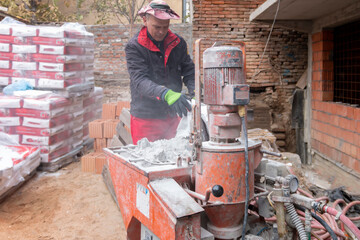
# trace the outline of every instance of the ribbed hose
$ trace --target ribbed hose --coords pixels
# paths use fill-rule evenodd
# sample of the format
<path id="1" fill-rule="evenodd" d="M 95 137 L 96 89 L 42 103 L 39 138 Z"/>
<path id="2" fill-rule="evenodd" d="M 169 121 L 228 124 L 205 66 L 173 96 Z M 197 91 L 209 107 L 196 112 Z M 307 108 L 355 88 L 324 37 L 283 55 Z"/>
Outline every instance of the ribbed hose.
<path id="1" fill-rule="evenodd" d="M 241 117 L 243 129 L 243 134 L 245 141 L 245 155 L 246 169 L 245 176 L 246 192 L 245 209 L 245 213 L 243 221 L 242 237 L 244 240 L 245 236 L 245 233 L 248 215 L 248 204 L 250 195 L 249 184 L 249 168 L 248 149 L 248 141 L 246 124 L 245 117 Z"/>
<path id="2" fill-rule="evenodd" d="M 290 217 L 298 232 L 299 236 L 301 240 L 307 240 L 307 237 L 306 232 L 302 223 L 300 219 L 300 218 L 296 212 L 294 205 L 290 203 L 285 203 L 285 206 Z"/>
<path id="3" fill-rule="evenodd" d="M 336 235 L 329 225 L 320 217 L 314 213 L 312 211 L 311 213 L 312 217 L 316 219 L 326 230 L 330 235 L 333 240 L 337 240 L 337 236 Z M 296 208 L 301 210 L 301 211 L 305 212 L 306 209 L 303 207 L 299 205 L 295 205 Z"/>

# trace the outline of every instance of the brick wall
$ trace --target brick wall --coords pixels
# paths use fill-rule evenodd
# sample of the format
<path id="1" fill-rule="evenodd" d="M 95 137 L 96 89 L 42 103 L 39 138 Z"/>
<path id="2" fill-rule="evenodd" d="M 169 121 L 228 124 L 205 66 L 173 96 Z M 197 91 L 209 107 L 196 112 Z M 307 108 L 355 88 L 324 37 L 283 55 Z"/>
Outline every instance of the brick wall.
<path id="1" fill-rule="evenodd" d="M 333 98 L 334 84 L 333 74 L 334 68 L 332 57 L 333 45 L 333 31 L 323 31 L 312 35 L 312 48 L 313 52 L 312 57 L 313 62 L 312 77 L 312 104 L 311 139 L 312 148 L 322 154 L 334 161 L 346 167 L 354 170 L 360 174 L 360 108 L 351 107 L 345 104 L 332 102 Z"/>
<path id="2" fill-rule="evenodd" d="M 283 130 L 286 134 L 286 151 L 294 151 L 295 144 L 294 131 L 290 128 L 291 99 L 296 83 L 304 72 L 307 66 L 307 34 L 275 27 L 273 31 L 265 53 L 260 66 L 260 62 L 270 30 L 270 26 L 266 24 L 252 23 L 249 22 L 249 15 L 266 0 L 194 0 L 193 40 L 198 38 L 207 39 L 204 43 L 202 50 L 212 45 L 215 41 L 222 40 L 233 40 L 246 42 L 246 59 L 247 81 L 251 86 L 251 89 L 263 90 L 263 94 L 258 94 L 259 99 L 251 99 L 251 101 L 258 102 L 263 101 L 270 107 L 270 122 L 267 124 L 252 124 L 251 127 L 259 127 L 270 126 L 270 131 L 275 128 Z M 257 120 L 255 115 L 254 123 L 260 123 L 261 119 Z M 255 112 L 257 112 L 257 106 L 252 106 Z M 258 108 L 264 108 L 260 104 Z M 263 114 L 258 117 L 262 118 Z"/>
<path id="3" fill-rule="evenodd" d="M 127 71 L 126 64 L 125 54 L 124 50 L 130 36 L 130 27 L 122 25 L 95 25 L 91 26 L 86 26 L 87 30 L 95 35 L 95 59 L 94 63 L 95 71 L 94 73 L 95 77 L 95 85 L 104 88 L 104 97 L 103 102 L 113 102 L 117 101 L 130 100 L 129 76 Z M 187 42 L 190 50 L 189 52 L 192 52 L 192 26 L 188 24 L 171 24 L 170 29 L 174 32 L 182 36 Z M 141 25 L 137 25 L 131 30 L 135 34 L 141 27 Z"/>

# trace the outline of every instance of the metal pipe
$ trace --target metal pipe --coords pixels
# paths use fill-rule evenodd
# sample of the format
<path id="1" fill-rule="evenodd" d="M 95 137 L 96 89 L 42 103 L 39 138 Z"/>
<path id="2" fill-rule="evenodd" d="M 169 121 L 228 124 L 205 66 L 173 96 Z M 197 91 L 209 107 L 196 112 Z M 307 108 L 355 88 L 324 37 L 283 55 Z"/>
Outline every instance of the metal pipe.
<path id="1" fill-rule="evenodd" d="M 282 156 L 282 154 L 274 152 L 269 151 L 262 148 L 261 147 L 260 152 L 263 153 L 275 156 L 280 157 Z"/>
<path id="2" fill-rule="evenodd" d="M 206 191 L 205 196 L 205 201 L 204 199 L 205 205 L 209 200 L 212 192 L 212 188 L 208 188 Z"/>
<path id="3" fill-rule="evenodd" d="M 186 192 L 191 196 L 202 201 L 205 201 L 206 197 L 203 195 L 196 192 L 190 190 L 186 188 L 184 188 L 185 193 Z"/>
<path id="4" fill-rule="evenodd" d="M 245 113 L 246 111 L 245 106 L 240 106 L 239 109 L 239 115 L 240 115 L 243 128 L 243 136 L 245 140 L 245 158 L 246 168 L 245 177 L 246 191 L 245 210 L 243 222 L 242 236 L 243 238 L 245 237 L 245 233 L 248 215 L 248 204 L 250 196 L 249 183 L 249 168 L 248 149 L 248 141 L 246 125 L 245 117 Z"/>
<path id="5" fill-rule="evenodd" d="M 182 3 L 182 22 L 185 23 L 186 21 L 186 1 L 188 0 L 183 0 Z"/>
<path id="6" fill-rule="evenodd" d="M 285 239 L 286 239 L 287 234 L 285 218 L 284 203 L 282 202 L 275 202 L 276 219 L 277 223 L 278 232 L 279 238 L 280 240 Z M 274 186 L 273 192 L 272 195 L 275 196 L 281 197 L 283 196 L 283 192 L 281 188 L 280 189 L 280 184 L 276 182 Z"/>

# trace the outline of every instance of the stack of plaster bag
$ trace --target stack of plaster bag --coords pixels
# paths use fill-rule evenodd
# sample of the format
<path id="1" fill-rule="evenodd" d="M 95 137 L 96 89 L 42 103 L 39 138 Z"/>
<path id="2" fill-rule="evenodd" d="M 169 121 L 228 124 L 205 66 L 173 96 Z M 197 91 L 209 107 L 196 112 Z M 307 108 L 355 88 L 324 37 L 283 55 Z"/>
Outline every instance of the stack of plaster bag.
<path id="1" fill-rule="evenodd" d="M 13 187 L 23 182 L 27 176 L 34 172 L 40 163 L 40 151 L 37 147 L 29 146 L 22 146 L 17 143 L 13 139 L 9 138 L 6 134 L 0 132 L 0 193 L 0 199 L 8 193 L 11 189 Z"/>
<path id="2" fill-rule="evenodd" d="M 73 152 L 79 152 L 83 146 L 85 141 L 89 141 L 87 123 L 101 116 L 101 103 L 103 95 L 102 88 L 94 87 L 93 67 L 94 51 L 94 40 L 93 35 L 85 30 L 84 26 L 74 23 L 67 23 L 60 27 L 36 26 L 29 26 L 2 20 L 0 24 L 0 85 L 8 85 L 3 90 L 4 94 L 0 96 L 0 130 L 8 134 L 22 145 L 39 146 L 42 163 L 57 162 L 60 158 Z"/>
<path id="3" fill-rule="evenodd" d="M 11 21 L 7 18 L 0 22 L 0 85 L 5 86 L 20 80 L 26 80 L 33 87 L 37 89 L 50 89 L 64 92 L 70 87 L 75 85 L 79 88 L 86 88 L 94 82 L 93 72 L 94 50 L 94 38 L 92 33 L 87 32 L 83 25 L 75 23 L 67 23 L 60 27 L 38 26 L 30 26 Z"/>

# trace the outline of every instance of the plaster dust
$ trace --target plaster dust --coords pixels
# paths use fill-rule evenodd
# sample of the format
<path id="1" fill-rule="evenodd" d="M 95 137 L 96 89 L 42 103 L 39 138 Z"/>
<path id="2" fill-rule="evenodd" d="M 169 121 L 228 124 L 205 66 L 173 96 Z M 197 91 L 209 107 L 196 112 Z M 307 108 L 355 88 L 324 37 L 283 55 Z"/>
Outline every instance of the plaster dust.
<path id="1" fill-rule="evenodd" d="M 189 132 L 190 126 L 189 122 L 191 118 L 190 116 L 182 118 L 177 129 L 177 133 L 175 137 L 171 139 L 167 140 L 158 140 L 150 143 L 146 137 L 138 141 L 136 145 L 128 149 L 132 154 L 145 159 L 148 163 L 161 164 L 175 164 L 179 156 L 183 159 L 186 159 L 191 156 L 192 148 L 189 142 Z"/>
<path id="2" fill-rule="evenodd" d="M 13 194 L 0 203 L 0 239 L 23 240 L 60 240 L 64 239 L 69 240 L 75 239 L 94 240 L 102 239 L 111 240 L 126 240 L 126 233 L 121 214 L 107 189 L 100 174 L 87 173 L 81 172 L 81 166 L 80 162 L 74 162 L 66 167 L 57 171 L 56 173 L 38 173 Z"/>

